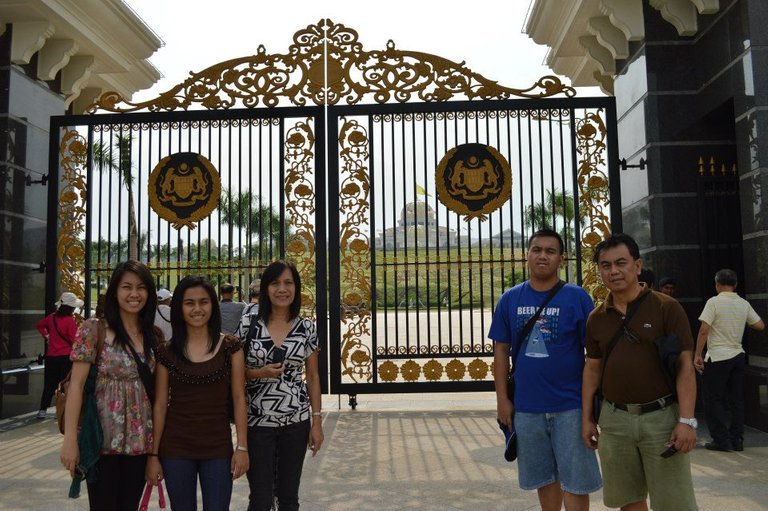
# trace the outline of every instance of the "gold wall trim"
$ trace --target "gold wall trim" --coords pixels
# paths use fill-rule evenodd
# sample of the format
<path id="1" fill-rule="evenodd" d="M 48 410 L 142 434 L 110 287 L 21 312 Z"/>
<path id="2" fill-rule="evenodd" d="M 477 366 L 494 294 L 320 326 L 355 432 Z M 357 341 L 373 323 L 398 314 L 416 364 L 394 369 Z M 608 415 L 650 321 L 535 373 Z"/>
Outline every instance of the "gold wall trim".
<path id="1" fill-rule="evenodd" d="M 128 101 L 116 92 L 106 92 L 86 110 L 91 113 L 100 110 L 113 112 L 186 110 L 193 107 L 208 109 L 229 109 L 235 107 L 278 106 L 281 98 L 286 98 L 295 105 L 317 105 L 356 104 L 368 97 L 381 104 L 391 102 L 404 103 L 414 99 L 426 102 L 436 102 L 454 99 L 480 100 L 549 97 L 561 94 L 571 98 L 577 94 L 574 88 L 564 84 L 556 76 L 544 76 L 528 88 L 521 89 L 502 86 L 469 69 L 463 62 L 458 63 L 432 54 L 398 49 L 390 39 L 384 49 L 366 51 L 359 41 L 357 31 L 326 18 L 293 34 L 293 43 L 286 54 L 269 54 L 261 44 L 254 55 L 228 60 L 192 74 L 187 80 L 153 99 L 136 103 Z"/>
<path id="2" fill-rule="evenodd" d="M 59 197 L 58 220 L 60 224 L 57 242 L 57 257 L 60 289 L 71 292 L 83 299 L 85 295 L 83 276 L 85 268 L 85 246 L 83 242 L 85 230 L 86 207 L 85 209 L 87 184 L 84 169 L 87 158 L 87 141 L 76 131 L 64 127 L 59 152 L 61 187 Z"/>
<path id="3" fill-rule="evenodd" d="M 597 244 L 611 234 L 611 227 L 608 211 L 610 198 L 605 155 L 607 130 L 600 109 L 595 112 L 584 112 L 584 117 L 575 119 L 575 123 L 578 163 L 579 208 L 585 220 L 581 230 L 582 256 L 582 286 L 592 297 L 595 302 L 603 302 L 608 292 L 600 278 L 597 265 L 593 262 L 594 250 Z"/>
<path id="4" fill-rule="evenodd" d="M 369 198 L 370 190 L 368 160 L 369 139 L 366 129 L 356 121 L 342 118 L 339 136 L 340 178 L 339 216 L 340 228 L 339 234 L 341 298 L 341 353 L 342 377 L 347 377 L 356 382 L 370 382 L 372 377 L 371 329 L 371 296 L 370 267 L 371 255 L 370 240 L 364 229 L 368 222 Z"/>
<path id="5" fill-rule="evenodd" d="M 295 230 L 286 244 L 286 255 L 294 262 L 300 275 L 302 284 L 302 314 L 306 317 L 316 318 L 315 310 L 317 287 L 315 269 L 316 246 L 315 241 L 315 188 L 313 182 L 306 177 L 313 175 L 314 149 L 315 139 L 311 117 L 305 121 L 298 121 L 286 132 L 284 146 L 286 166 L 286 174 L 284 186 L 286 213 L 290 224 Z"/>
<path id="6" fill-rule="evenodd" d="M 444 363 L 435 359 L 431 359 L 424 361 L 419 361 L 411 359 L 407 360 L 400 365 L 396 361 L 388 360 L 379 363 L 377 370 L 379 381 L 385 383 L 396 383 L 399 377 L 404 382 L 431 381 L 479 381 L 486 380 L 489 374 L 492 374 L 492 362 L 478 358 L 460 360 L 458 357 Z"/>

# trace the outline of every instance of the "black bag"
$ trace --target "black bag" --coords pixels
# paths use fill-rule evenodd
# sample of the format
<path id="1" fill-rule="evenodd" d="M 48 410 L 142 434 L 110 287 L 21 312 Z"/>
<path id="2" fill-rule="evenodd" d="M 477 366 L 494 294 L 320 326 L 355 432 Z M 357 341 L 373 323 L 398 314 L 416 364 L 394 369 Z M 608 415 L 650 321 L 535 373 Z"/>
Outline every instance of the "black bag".
<path id="1" fill-rule="evenodd" d="M 663 375 L 673 397 L 676 398 L 676 387 L 677 363 L 681 352 L 679 340 L 675 333 L 671 332 L 654 341 L 658 352 Z"/>

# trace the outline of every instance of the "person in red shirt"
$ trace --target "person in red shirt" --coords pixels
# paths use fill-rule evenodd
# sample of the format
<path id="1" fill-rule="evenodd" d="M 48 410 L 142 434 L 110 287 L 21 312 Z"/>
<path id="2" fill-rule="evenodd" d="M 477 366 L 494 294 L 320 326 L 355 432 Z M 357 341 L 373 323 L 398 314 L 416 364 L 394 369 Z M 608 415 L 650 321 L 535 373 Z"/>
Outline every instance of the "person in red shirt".
<path id="1" fill-rule="evenodd" d="M 77 331 L 77 325 L 73 316 L 75 309 L 81 308 L 85 303 L 72 292 L 64 292 L 56 303 L 57 309 L 38 322 L 37 328 L 46 340 L 46 346 L 44 368 L 44 387 L 41 397 L 39 411 L 37 415 L 37 419 L 45 419 L 47 409 L 50 405 L 55 391 L 60 381 L 64 378 L 71 368 L 70 353 Z"/>

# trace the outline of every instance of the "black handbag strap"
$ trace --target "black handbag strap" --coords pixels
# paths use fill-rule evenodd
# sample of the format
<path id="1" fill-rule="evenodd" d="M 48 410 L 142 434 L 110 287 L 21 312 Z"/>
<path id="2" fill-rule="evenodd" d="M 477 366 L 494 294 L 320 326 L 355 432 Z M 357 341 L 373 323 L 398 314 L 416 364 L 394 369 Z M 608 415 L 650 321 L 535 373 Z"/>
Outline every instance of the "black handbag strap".
<path id="1" fill-rule="evenodd" d="M 62 334 L 58 327 L 56 319 L 55 314 L 51 316 L 54 326 L 55 329 L 60 338 L 61 338 L 66 342 L 71 345 L 73 344 L 73 341 L 72 341 Z"/>
<path id="2" fill-rule="evenodd" d="M 138 372 L 150 401 L 152 404 L 154 401 L 154 382 L 151 369 L 148 364 L 141 360 L 130 341 L 126 343 L 136 363 Z"/>
<path id="3" fill-rule="evenodd" d="M 602 387 L 602 381 L 609 357 L 615 346 L 617 344 L 630 320 L 646 297 L 651 294 L 651 290 L 641 296 L 630 304 L 620 326 L 615 333 L 607 347 L 602 366 L 601 377 L 597 387 L 599 391 Z"/>
<path id="4" fill-rule="evenodd" d="M 530 333 L 535 323 L 546 306 L 565 284 L 565 281 L 559 280 L 555 286 L 551 289 L 545 299 L 518 334 L 514 355 L 512 358 L 513 364 L 510 373 L 514 372 L 514 368 L 517 363 L 517 359 L 522 348 L 523 344 L 527 342 L 527 337 Z"/>

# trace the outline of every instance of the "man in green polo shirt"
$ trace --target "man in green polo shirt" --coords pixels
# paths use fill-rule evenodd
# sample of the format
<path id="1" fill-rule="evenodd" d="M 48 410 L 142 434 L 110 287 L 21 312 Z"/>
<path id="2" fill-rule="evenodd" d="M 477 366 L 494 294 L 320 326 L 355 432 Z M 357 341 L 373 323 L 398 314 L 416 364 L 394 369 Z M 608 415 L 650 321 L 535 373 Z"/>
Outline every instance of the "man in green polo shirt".
<path id="1" fill-rule="evenodd" d="M 743 451 L 744 411 L 743 380 L 746 361 L 742 341 L 745 325 L 757 330 L 764 330 L 765 324 L 749 303 L 735 293 L 738 281 L 736 272 L 729 269 L 720 269 L 715 276 L 715 287 L 718 294 L 708 300 L 699 318 L 701 325 L 698 336 L 694 364 L 696 368 L 703 376 L 705 410 L 707 425 L 713 440 L 705 445 L 708 450 L 722 451 Z M 701 356 L 705 345 L 707 348 L 706 359 Z"/>
<path id="2" fill-rule="evenodd" d="M 610 292 L 605 302 L 591 312 L 586 325 L 586 362 L 583 374 L 582 399 L 582 438 L 587 446 L 598 449 L 604 482 L 603 501 L 606 506 L 627 511 L 647 511 L 646 497 L 650 496 L 651 507 L 656 511 L 694 511 L 698 509 L 695 500 L 688 452 L 695 448 L 697 423 L 694 417 L 696 385 L 692 358 L 693 341 L 688 320 L 682 306 L 671 297 L 652 291 L 637 280 L 642 266 L 637 242 L 625 234 L 614 234 L 596 245 L 594 258 L 603 281 Z M 671 333 L 677 337 L 681 350 L 677 365 L 676 381 L 668 385 L 654 341 Z M 605 397 L 599 418 L 599 432 L 593 418 L 593 397 L 599 385 Z M 631 311 L 630 320 L 624 320 Z"/>

